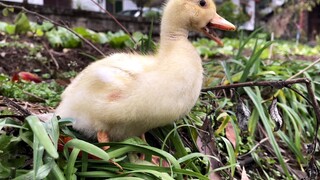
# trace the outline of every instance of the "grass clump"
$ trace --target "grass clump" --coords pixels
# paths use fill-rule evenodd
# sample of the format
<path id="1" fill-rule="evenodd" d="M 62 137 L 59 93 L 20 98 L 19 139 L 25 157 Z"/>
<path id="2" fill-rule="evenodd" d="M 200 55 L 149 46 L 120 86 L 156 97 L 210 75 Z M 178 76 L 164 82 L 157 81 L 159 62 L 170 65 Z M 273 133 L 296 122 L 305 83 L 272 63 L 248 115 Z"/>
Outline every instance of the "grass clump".
<path id="1" fill-rule="evenodd" d="M 148 141 L 150 145 L 135 137 L 121 142 L 113 142 L 100 144 L 90 139 L 86 139 L 71 128 L 72 120 L 53 118 L 49 121 L 41 122 L 36 116 L 29 116 L 24 122 L 9 118 L 1 119 L 0 124 L 0 147 L 0 178 L 59 179 L 97 179 L 101 178 L 132 179 L 204 179 L 213 178 L 215 173 L 224 179 L 240 178 L 244 171 L 250 179 L 299 179 L 307 177 L 306 172 L 312 157 L 306 151 L 315 136 L 319 137 L 315 132 L 316 119 L 312 107 L 302 95 L 308 97 L 307 88 L 302 84 L 296 84 L 292 86 L 297 92 L 287 88 L 269 87 L 250 87 L 219 91 L 203 91 L 199 100 L 189 115 L 179 120 L 173 125 L 155 129 L 149 132 Z M 242 36 L 236 45 L 238 50 L 232 53 L 227 60 L 205 62 L 206 76 L 205 87 L 212 87 L 250 81 L 285 80 L 291 77 L 312 62 L 301 61 L 266 60 L 263 58 L 272 43 L 260 38 L 259 33 L 255 32 L 248 37 Z M 7 76 L 1 76 L 1 93 L 6 96 L 26 99 L 31 98 L 24 91 L 31 93 L 46 100 L 47 105 L 55 106 L 58 101 L 63 88 L 54 82 L 37 84 L 24 82 L 12 83 Z M 303 76 L 311 79 L 316 99 L 320 99 L 319 76 L 320 66 L 316 65 L 304 72 Z M 274 98 L 278 100 L 276 106 L 282 115 L 283 125 L 278 131 L 274 131 L 275 124 L 268 110 Z M 250 112 L 246 119 L 244 128 L 240 121 L 238 104 L 247 108 Z M 149 161 L 153 155 L 158 157 L 168 163 L 169 167 L 162 165 L 156 166 Z M 146 160 L 141 160 L 136 156 L 136 152 L 146 154 Z M 102 151 L 101 146 L 111 146 L 107 151 Z M 10 110 L 6 109 L 1 114 L 10 114 Z M 252 45 L 252 51 L 247 52 L 246 48 Z M 25 147 L 18 150 L 17 145 Z"/>

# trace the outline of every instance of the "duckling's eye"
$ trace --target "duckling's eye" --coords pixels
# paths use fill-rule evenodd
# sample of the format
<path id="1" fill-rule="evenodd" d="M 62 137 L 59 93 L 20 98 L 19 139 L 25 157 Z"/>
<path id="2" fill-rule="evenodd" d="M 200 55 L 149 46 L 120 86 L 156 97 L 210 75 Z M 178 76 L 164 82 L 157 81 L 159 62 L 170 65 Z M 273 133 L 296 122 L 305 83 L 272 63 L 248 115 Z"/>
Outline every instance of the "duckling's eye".
<path id="1" fill-rule="evenodd" d="M 205 7 L 206 5 L 206 0 L 200 0 L 199 3 L 199 4 L 201 7 Z"/>

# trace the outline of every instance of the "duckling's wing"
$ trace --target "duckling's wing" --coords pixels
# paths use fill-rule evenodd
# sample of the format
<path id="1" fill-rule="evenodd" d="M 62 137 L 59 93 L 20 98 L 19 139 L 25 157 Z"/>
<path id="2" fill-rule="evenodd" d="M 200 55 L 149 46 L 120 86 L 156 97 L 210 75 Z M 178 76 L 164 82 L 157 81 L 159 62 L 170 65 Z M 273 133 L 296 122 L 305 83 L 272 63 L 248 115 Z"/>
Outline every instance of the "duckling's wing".
<path id="1" fill-rule="evenodd" d="M 145 56 L 130 54 L 114 54 L 114 55 L 93 63 L 83 70 L 67 88 L 64 92 L 62 96 L 62 101 L 66 98 L 86 98 L 91 101 L 92 100 L 100 101 L 101 100 L 111 101 L 115 101 L 121 97 L 124 98 L 130 89 L 134 87 L 138 83 L 138 79 L 139 75 L 149 70 L 152 65 L 154 64 L 154 60 Z"/>

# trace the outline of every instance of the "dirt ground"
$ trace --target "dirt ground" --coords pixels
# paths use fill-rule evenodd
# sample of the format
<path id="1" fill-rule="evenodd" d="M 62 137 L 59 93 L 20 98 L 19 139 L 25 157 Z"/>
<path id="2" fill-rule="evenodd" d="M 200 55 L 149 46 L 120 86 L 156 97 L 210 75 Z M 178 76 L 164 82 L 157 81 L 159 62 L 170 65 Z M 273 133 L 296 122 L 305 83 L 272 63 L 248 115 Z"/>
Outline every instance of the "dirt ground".
<path id="1" fill-rule="evenodd" d="M 101 59 L 103 56 L 87 44 L 83 43 L 82 47 L 70 49 L 54 48 L 51 47 L 45 38 L 21 36 L 14 38 L 0 33 L 0 73 L 11 75 L 18 72 L 24 71 L 37 73 L 38 75 L 49 74 L 51 79 L 59 78 L 59 75 L 65 72 L 73 71 L 78 72 L 96 59 Z M 115 49 L 106 44 L 102 45 L 96 44 L 94 45 L 107 55 L 118 52 L 126 52 L 131 51 L 128 49 L 124 50 L 120 49 Z M 292 56 L 288 57 L 274 56 L 275 59 L 292 60 L 303 60 L 314 61 L 320 57 L 320 56 Z M 226 59 L 229 57 L 217 57 L 215 58 Z M 2 45 L 6 43 L 11 45 Z"/>
<path id="2" fill-rule="evenodd" d="M 14 39 L 8 36 L 2 35 L 0 33 L 0 73 L 11 75 L 20 71 L 35 72 L 39 74 L 50 74 L 54 79 L 60 73 L 72 71 L 80 71 L 89 64 L 94 61 L 94 58 L 101 59 L 103 56 L 87 44 L 82 44 L 82 47 L 76 48 L 71 49 L 51 48 L 48 42 L 43 38 L 34 38 L 25 37 L 21 36 Z M 107 55 L 113 53 L 118 52 L 123 50 L 114 49 L 105 44 L 105 45 L 96 44 L 94 45 Z M 1 43 L 7 43 L 11 45 L 1 45 Z"/>

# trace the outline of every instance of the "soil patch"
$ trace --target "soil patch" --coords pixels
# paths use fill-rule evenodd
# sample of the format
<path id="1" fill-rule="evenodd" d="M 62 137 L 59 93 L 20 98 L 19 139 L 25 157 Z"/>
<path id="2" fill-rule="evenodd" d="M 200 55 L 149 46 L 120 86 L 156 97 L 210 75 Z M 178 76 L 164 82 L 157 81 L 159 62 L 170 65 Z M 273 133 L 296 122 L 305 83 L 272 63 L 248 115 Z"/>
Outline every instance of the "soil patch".
<path id="1" fill-rule="evenodd" d="M 0 35 L 0 73 L 9 74 L 9 75 L 13 74 L 17 72 L 25 71 L 30 72 L 35 72 L 39 74 L 50 74 L 52 78 L 55 78 L 59 73 L 73 71 L 79 72 L 85 67 L 96 59 L 100 59 L 104 57 L 87 44 L 83 43 L 82 47 L 70 49 L 57 49 L 51 48 L 49 44 L 45 38 L 31 37 L 20 36 L 15 39 L 9 36 L 4 35 Z M 94 45 L 107 55 L 117 52 L 124 51 L 112 48 L 106 44 L 103 45 L 97 44 Z"/>
<path id="2" fill-rule="evenodd" d="M 0 73 L 11 75 L 18 72 L 24 71 L 37 73 L 38 75 L 48 74 L 51 79 L 59 78 L 61 73 L 73 71 L 78 72 L 80 71 L 89 64 L 97 59 L 103 58 L 101 54 L 87 44 L 83 43 L 81 47 L 71 49 L 55 48 L 51 48 L 46 38 L 34 37 L 30 37 L 23 35 L 14 37 L 0 34 Z M 305 56 L 295 55 L 283 56 L 275 55 L 272 59 L 289 60 L 302 60 L 313 61 L 320 58 L 320 56 Z M 129 52 L 129 49 L 115 49 L 106 44 L 93 44 L 106 55 L 118 52 Z M 216 59 L 228 59 L 228 56 L 221 55 L 214 57 Z M 245 52 L 250 56 L 251 52 Z"/>

